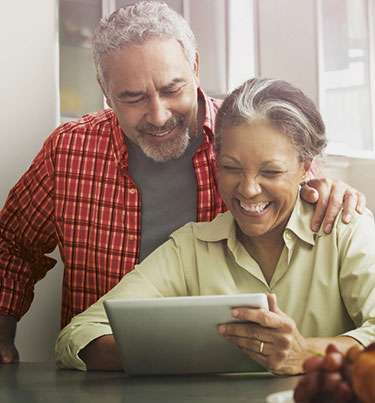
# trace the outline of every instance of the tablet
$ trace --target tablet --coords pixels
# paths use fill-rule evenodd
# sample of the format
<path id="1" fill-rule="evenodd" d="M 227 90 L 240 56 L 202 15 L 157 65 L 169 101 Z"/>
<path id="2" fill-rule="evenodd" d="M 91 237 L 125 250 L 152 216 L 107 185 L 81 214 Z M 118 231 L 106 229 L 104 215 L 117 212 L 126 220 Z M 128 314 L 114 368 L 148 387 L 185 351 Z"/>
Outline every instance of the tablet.
<path id="1" fill-rule="evenodd" d="M 268 309 L 267 295 L 263 294 L 241 294 L 237 295 L 222 295 L 179 297 L 136 299 L 105 300 L 104 305 L 118 347 L 125 372 L 129 375 L 157 375 L 252 372 L 266 371 L 262 367 L 247 356 L 236 345 L 225 340 L 217 331 L 217 324 L 237 321 L 231 316 L 231 310 L 235 307 L 247 307 Z"/>

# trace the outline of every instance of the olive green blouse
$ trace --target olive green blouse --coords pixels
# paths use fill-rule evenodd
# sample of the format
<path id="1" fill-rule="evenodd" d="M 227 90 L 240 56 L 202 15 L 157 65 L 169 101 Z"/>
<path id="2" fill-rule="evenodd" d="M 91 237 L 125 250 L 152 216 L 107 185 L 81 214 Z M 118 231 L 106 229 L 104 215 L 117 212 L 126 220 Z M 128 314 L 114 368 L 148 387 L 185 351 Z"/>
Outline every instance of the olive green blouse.
<path id="1" fill-rule="evenodd" d="M 236 225 L 230 212 L 223 213 L 210 223 L 189 223 L 172 234 L 169 240 L 151 254 L 108 293 L 84 312 L 76 316 L 60 333 L 56 346 L 56 360 L 60 366 L 85 370 L 85 364 L 78 356 L 79 351 L 95 338 L 112 333 L 103 306 L 103 299 L 109 299 L 250 293 L 276 293 L 279 308 L 293 319 L 302 335 L 308 337 L 327 337 L 345 334 L 366 345 L 375 340 L 375 232 L 372 214 L 367 210 L 364 215 L 356 214 L 348 226 L 342 223 L 340 214 L 335 223 L 331 234 L 327 235 L 321 230 L 315 233 L 310 230 L 310 224 L 315 207 L 298 199 L 283 235 L 285 245 L 270 283 L 267 283 L 258 264 L 248 253 L 236 237 Z"/>

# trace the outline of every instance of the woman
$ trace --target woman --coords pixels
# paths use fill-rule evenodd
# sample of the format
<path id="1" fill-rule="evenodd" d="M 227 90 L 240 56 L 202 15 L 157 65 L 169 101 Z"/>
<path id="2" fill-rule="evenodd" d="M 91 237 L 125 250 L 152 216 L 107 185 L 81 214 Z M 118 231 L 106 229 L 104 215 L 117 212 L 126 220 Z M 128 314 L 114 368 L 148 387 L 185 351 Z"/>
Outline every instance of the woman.
<path id="1" fill-rule="evenodd" d="M 254 79 L 246 82 L 226 98 L 216 118 L 216 140 L 220 192 L 229 210 L 210 223 L 190 223 L 174 233 L 168 241 L 153 253 L 104 297 L 82 314 L 76 316 L 68 326 L 62 330 L 56 345 L 57 360 L 60 365 L 82 369 L 120 369 L 121 365 L 103 307 L 103 299 L 262 292 L 269 294 L 270 311 L 242 308 L 233 310 L 233 316 L 251 322 L 247 323 L 219 325 L 218 330 L 229 342 L 236 343 L 247 354 L 267 369 L 278 374 L 296 374 L 302 372 L 302 362 L 314 351 L 324 351 L 328 343 L 334 343 L 344 351 L 356 344 L 368 345 L 375 338 L 375 301 L 373 290 L 375 286 L 375 232 L 371 212 L 355 217 L 347 227 L 337 218 L 331 234 L 327 235 L 320 231 L 314 234 L 309 227 L 314 208 L 299 198 L 299 188 L 307 174 L 314 158 L 320 155 L 326 144 L 323 122 L 313 103 L 302 92 L 282 80 Z"/>

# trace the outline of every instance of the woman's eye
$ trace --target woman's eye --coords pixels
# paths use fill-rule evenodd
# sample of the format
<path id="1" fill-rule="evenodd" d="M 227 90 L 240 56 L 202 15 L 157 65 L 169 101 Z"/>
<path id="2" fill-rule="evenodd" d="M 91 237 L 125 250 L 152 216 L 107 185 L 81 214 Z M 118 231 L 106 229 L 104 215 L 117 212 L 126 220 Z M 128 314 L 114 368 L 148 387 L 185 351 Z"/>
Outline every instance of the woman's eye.
<path id="1" fill-rule="evenodd" d="M 240 170 L 240 168 L 238 167 L 227 165 L 221 165 L 221 168 L 227 171 L 235 172 L 239 172 Z"/>
<path id="2" fill-rule="evenodd" d="M 262 172 L 264 176 L 271 177 L 277 176 L 283 173 L 283 171 L 275 170 L 267 170 Z"/>

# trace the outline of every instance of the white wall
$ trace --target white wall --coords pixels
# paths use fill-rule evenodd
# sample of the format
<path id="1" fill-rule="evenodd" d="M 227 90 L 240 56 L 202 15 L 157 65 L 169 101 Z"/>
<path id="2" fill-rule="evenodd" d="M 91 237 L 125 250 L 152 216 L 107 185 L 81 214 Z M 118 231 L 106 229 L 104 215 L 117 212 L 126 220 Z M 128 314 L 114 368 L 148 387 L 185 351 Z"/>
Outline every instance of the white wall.
<path id="1" fill-rule="evenodd" d="M 10 189 L 29 166 L 33 158 L 41 147 L 44 140 L 58 124 L 58 73 L 57 0 L 20 0 L 18 1 L 1 1 L 1 10 L 0 36 L 2 59 L 0 66 L 0 109 L 1 113 L 0 182 L 0 205 L 2 206 Z M 53 346 L 59 329 L 61 284 L 61 265 L 57 265 L 36 287 L 36 296 L 31 309 L 18 324 L 16 342 L 22 361 L 44 361 L 53 359 Z"/>
<path id="2" fill-rule="evenodd" d="M 263 77 L 273 77 L 287 80 L 302 89 L 318 105 L 319 98 L 318 65 L 319 67 L 317 38 L 316 29 L 317 31 L 315 0 L 258 0 L 258 50 L 259 58 L 258 65 L 259 75 Z M 371 210 L 375 211 L 375 165 L 375 161 L 371 160 L 331 156 L 326 156 L 326 161 L 324 165 L 324 171 L 328 177 L 342 180 L 364 193 L 367 199 L 367 205 Z M 375 35 L 375 26 L 373 30 Z"/>
<path id="3" fill-rule="evenodd" d="M 271 77 L 286 80 L 303 89 L 316 103 L 318 99 L 318 62 L 314 0 L 258 0 L 258 22 L 259 32 L 258 36 L 259 72 L 262 77 Z"/>

